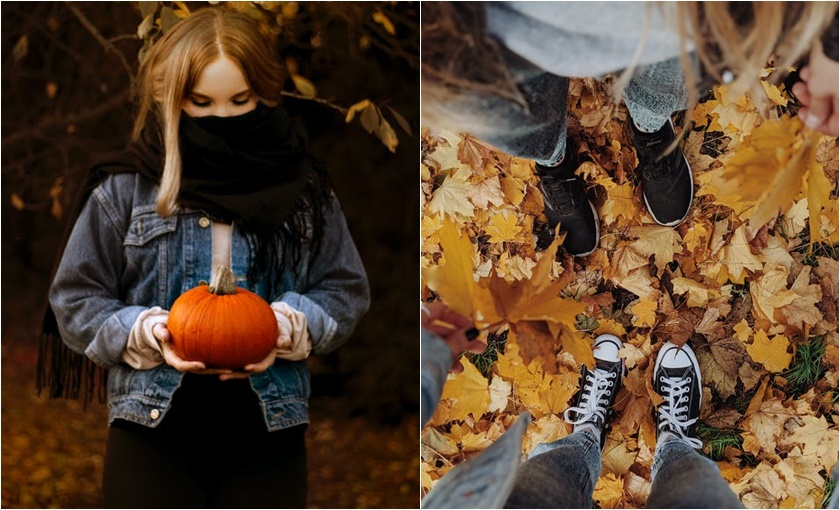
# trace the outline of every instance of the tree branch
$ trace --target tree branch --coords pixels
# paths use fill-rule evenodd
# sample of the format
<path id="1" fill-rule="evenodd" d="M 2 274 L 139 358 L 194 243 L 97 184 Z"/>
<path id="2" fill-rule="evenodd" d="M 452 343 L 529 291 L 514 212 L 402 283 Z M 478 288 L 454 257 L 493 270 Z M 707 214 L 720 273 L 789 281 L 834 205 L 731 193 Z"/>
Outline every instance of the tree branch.
<path id="1" fill-rule="evenodd" d="M 105 38 L 93 24 L 75 5 L 68 3 L 67 6 L 80 22 L 88 31 L 103 47 L 107 52 L 115 53 L 121 62 L 129 77 L 129 81 L 133 83 L 133 71 L 124 54 Z"/>

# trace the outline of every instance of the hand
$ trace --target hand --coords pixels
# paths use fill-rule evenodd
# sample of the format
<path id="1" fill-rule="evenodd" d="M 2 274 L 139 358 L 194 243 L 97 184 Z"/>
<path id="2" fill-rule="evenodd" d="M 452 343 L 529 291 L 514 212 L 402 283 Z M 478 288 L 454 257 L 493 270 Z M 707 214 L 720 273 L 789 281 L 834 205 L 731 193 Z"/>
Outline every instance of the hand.
<path id="1" fill-rule="evenodd" d="M 207 369 L 204 363 L 197 361 L 187 361 L 182 359 L 174 350 L 171 344 L 171 336 L 165 325 L 161 323 L 155 325 L 152 331 L 154 336 L 160 343 L 164 359 L 166 363 L 181 372 L 188 372 L 205 375 L 218 375 L 222 381 L 234 379 L 246 378 L 252 374 L 267 370 L 274 362 L 276 354 L 275 349 L 263 360 L 258 363 L 245 366 L 242 371 L 235 371 L 231 369 Z"/>
<path id="2" fill-rule="evenodd" d="M 443 303 L 439 301 L 423 305 L 421 316 L 421 327 L 434 333 L 443 339 L 453 353 L 454 359 L 451 371 L 457 375 L 463 371 L 463 367 L 459 359 L 463 352 L 483 353 L 487 347 L 484 342 L 473 340 L 477 332 L 469 319 L 447 308 Z"/>
<path id="3" fill-rule="evenodd" d="M 803 122 L 811 128 L 831 136 L 838 136 L 838 63 L 830 59 L 822 52 L 822 44 L 818 43 L 813 46 L 810 57 L 809 65 L 801 69 L 799 74 L 803 82 L 796 83 L 792 88 L 793 93 L 802 105 L 798 113 Z"/>

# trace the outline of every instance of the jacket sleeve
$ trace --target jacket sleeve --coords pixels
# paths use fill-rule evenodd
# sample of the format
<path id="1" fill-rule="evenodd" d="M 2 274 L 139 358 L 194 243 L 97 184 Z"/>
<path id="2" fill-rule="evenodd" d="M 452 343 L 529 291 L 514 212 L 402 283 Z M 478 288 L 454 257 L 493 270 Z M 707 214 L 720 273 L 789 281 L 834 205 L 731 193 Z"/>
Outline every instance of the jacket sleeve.
<path id="1" fill-rule="evenodd" d="M 424 328 L 421 332 L 421 427 L 425 425 L 431 418 L 440 400 L 446 379 L 453 362 L 454 358 L 451 350 L 442 339 Z"/>
<path id="2" fill-rule="evenodd" d="M 309 265 L 302 292 L 286 292 L 278 299 L 305 314 L 314 352 L 320 354 L 331 352 L 344 343 L 370 306 L 370 293 L 366 273 L 355 245 L 347 227 L 343 213 L 337 198 L 333 196 L 332 203 L 324 218 L 324 230 L 318 255 Z"/>
<path id="3" fill-rule="evenodd" d="M 74 225 L 50 290 L 50 303 L 54 311 L 63 341 L 74 351 L 85 354 L 96 363 L 108 367 L 118 364 L 126 347 L 130 331 L 138 316 L 146 307 L 128 305 L 120 300 L 119 283 L 125 262 L 122 247 L 128 219 L 119 213 L 120 207 L 107 197 L 101 185 L 94 190 Z"/>

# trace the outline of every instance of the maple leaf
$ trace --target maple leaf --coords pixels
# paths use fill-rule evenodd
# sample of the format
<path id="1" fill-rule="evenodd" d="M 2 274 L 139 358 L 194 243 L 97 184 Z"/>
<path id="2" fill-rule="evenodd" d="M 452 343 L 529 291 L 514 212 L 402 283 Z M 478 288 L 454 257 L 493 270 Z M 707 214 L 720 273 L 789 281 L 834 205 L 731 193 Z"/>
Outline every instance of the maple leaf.
<path id="1" fill-rule="evenodd" d="M 522 229 L 522 227 L 517 226 L 518 219 L 515 213 L 502 212 L 495 214 L 491 217 L 489 225 L 485 229 L 486 233 L 490 235 L 489 242 L 494 243 L 513 241 Z"/>
<path id="2" fill-rule="evenodd" d="M 691 279 L 680 277 L 676 277 L 671 280 L 675 294 L 681 294 L 688 293 L 687 305 L 690 307 L 705 307 L 712 300 L 720 297 L 720 291 L 708 287 Z"/>
<path id="3" fill-rule="evenodd" d="M 628 443 L 624 437 L 619 433 L 610 433 L 607 437 L 602 453 L 602 468 L 605 472 L 620 476 L 626 473 L 633 464 L 637 455 L 635 448 L 628 450 Z"/>
<path id="4" fill-rule="evenodd" d="M 761 260 L 752 253 L 747 237 L 746 230 L 746 225 L 741 225 L 732 234 L 730 241 L 722 249 L 721 263 L 726 267 L 729 274 L 729 279 L 734 283 L 743 284 L 745 280 L 747 270 L 756 271 L 763 267 Z"/>
<path id="5" fill-rule="evenodd" d="M 504 204 L 505 200 L 505 196 L 502 190 L 499 178 L 495 176 L 483 180 L 477 183 L 472 184 L 468 191 L 468 195 L 472 203 L 479 208 L 485 208 L 491 205 L 498 207 Z"/>
<path id="6" fill-rule="evenodd" d="M 512 388 L 511 384 L 505 381 L 500 377 L 494 374 L 489 386 L 490 400 L 486 412 L 491 412 L 504 411 L 508 404 L 509 398 L 511 394 Z"/>
<path id="7" fill-rule="evenodd" d="M 805 456 L 818 459 L 824 469 L 829 472 L 837 462 L 838 442 L 837 426 L 831 427 L 824 416 L 816 416 L 807 415 L 799 417 L 803 424 L 794 428 L 792 433 L 781 439 L 780 446 L 784 448 L 794 445 L 801 447 L 801 454 Z"/>
<path id="8" fill-rule="evenodd" d="M 539 444 L 544 443 L 551 443 L 566 436 L 569 432 L 564 421 L 555 414 L 548 414 L 536 420 L 531 423 L 528 428 L 523 443 L 523 453 L 528 454 Z"/>
<path id="9" fill-rule="evenodd" d="M 732 153 L 725 163 L 725 170 L 712 184 L 722 195 L 738 195 L 745 204 L 754 204 L 749 217 L 750 228 L 754 231 L 791 207 L 803 187 L 803 178 L 814 180 L 815 195 L 822 196 L 825 192 L 825 178 L 817 179 L 822 169 L 816 162 L 816 135 L 807 136 L 803 133 L 804 125 L 797 117 L 784 117 L 776 121 L 769 121 L 754 129 Z"/>
<path id="10" fill-rule="evenodd" d="M 608 181 L 612 187 L 607 187 L 607 199 L 601 207 L 599 211 L 599 215 L 606 225 L 616 222 L 619 218 L 623 218 L 628 222 L 633 220 L 640 216 L 641 212 L 638 204 L 635 199 L 632 183 L 628 182 L 621 185 L 615 185 L 612 181 Z M 600 185 L 603 181 L 598 181 Z"/>
<path id="11" fill-rule="evenodd" d="M 464 420 L 468 415 L 472 415 L 474 419 L 480 418 L 490 403 L 491 399 L 487 381 L 483 376 L 468 359 L 462 357 L 461 361 L 464 368 L 463 372 L 447 380 L 444 386 L 441 399 L 451 399 L 454 403 L 450 416 L 456 420 Z"/>
<path id="12" fill-rule="evenodd" d="M 783 335 L 775 335 L 771 340 L 764 331 L 760 330 L 755 333 L 753 343 L 747 345 L 746 349 L 753 360 L 761 364 L 770 372 L 780 372 L 788 367 L 792 359 L 792 354 L 787 352 L 790 345 L 789 340 Z"/>
<path id="13" fill-rule="evenodd" d="M 433 191 L 432 198 L 427 206 L 427 211 L 431 214 L 437 213 L 444 214 L 456 219 L 470 217 L 474 212 L 474 207 L 468 198 L 470 186 L 468 182 L 469 174 L 469 169 L 460 169 L 446 176 L 442 184 L 437 189 Z"/>
<path id="14" fill-rule="evenodd" d="M 597 502 L 601 508 L 620 508 L 621 506 L 624 490 L 624 480 L 611 473 L 609 473 L 599 478 L 595 486 L 593 494 L 593 500 Z"/>
<path id="15" fill-rule="evenodd" d="M 633 315 L 633 325 L 638 327 L 647 328 L 653 327 L 656 317 L 656 312 L 658 305 L 656 300 L 641 299 L 636 303 L 628 307 Z"/>
<path id="16" fill-rule="evenodd" d="M 742 435 L 744 439 L 743 446 L 745 451 L 757 456 L 762 452 L 771 456 L 778 457 L 775 453 L 777 443 L 784 430 L 785 421 L 796 415 L 792 410 L 784 406 L 781 401 L 775 398 L 761 401 L 760 407 L 752 413 L 748 412 L 742 424 L 744 431 Z"/>
<path id="17" fill-rule="evenodd" d="M 658 269 L 660 274 L 664 267 L 673 260 L 675 251 L 681 250 L 681 239 L 678 232 L 669 227 L 657 226 L 636 226 L 629 229 L 628 235 L 632 237 L 639 237 L 631 245 L 636 252 L 646 257 L 653 255 L 655 256 L 655 264 Z"/>

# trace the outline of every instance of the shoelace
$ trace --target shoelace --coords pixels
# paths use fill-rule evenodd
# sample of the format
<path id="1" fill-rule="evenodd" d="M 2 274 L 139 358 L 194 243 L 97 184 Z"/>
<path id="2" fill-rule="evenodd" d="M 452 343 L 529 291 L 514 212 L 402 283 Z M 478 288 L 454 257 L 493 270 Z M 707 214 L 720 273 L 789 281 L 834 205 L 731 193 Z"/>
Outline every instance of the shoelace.
<path id="1" fill-rule="evenodd" d="M 575 204 L 573 191 L 570 186 L 576 179 L 559 179 L 548 176 L 541 178 L 540 185 L 542 186 L 544 195 L 547 195 L 545 202 L 551 209 L 556 209 L 562 214 L 566 214 L 573 210 Z"/>
<path id="2" fill-rule="evenodd" d="M 671 165 L 667 165 L 675 151 L 666 155 L 662 155 L 661 151 L 663 143 L 658 141 L 653 147 L 648 146 L 647 151 L 640 162 L 639 167 L 641 168 L 643 177 L 647 180 L 656 180 L 665 177 L 669 174 Z"/>
<path id="3" fill-rule="evenodd" d="M 696 449 L 702 448 L 702 442 L 696 438 L 686 437 L 685 432 L 688 427 L 696 422 L 698 418 L 687 419 L 689 397 L 691 377 L 683 378 L 677 378 L 660 376 L 660 380 L 663 384 L 662 390 L 664 394 L 665 401 L 659 408 L 660 423 L 658 428 L 668 427 L 669 431 L 676 434 L 690 445 Z"/>
<path id="4" fill-rule="evenodd" d="M 605 422 L 609 404 L 609 390 L 614 384 L 613 380 L 618 375 L 614 372 L 610 372 L 596 368 L 594 371 L 587 373 L 582 391 L 581 402 L 581 407 L 571 407 L 565 410 L 564 414 L 564 418 L 569 424 L 576 425 L 591 421 L 595 418 L 600 419 L 599 426 Z M 570 419 L 570 412 L 576 413 L 578 418 L 575 420 Z"/>

